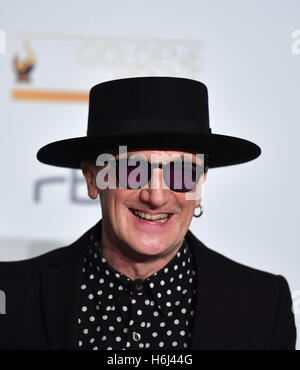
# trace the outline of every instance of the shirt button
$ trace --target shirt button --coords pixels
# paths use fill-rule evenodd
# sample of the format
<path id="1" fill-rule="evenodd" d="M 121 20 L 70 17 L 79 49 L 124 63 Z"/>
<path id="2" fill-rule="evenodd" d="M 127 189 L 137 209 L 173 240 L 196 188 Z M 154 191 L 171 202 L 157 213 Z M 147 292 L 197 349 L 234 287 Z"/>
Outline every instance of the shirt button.
<path id="1" fill-rule="evenodd" d="M 141 335 L 139 333 L 135 332 L 133 332 L 133 338 L 136 342 L 137 341 L 141 340 Z"/>

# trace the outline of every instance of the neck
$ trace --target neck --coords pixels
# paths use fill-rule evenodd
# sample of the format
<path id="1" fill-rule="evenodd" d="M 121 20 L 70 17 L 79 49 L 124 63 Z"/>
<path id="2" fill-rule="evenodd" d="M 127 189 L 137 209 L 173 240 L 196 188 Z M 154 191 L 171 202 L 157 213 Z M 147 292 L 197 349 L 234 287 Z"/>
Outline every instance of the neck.
<path id="1" fill-rule="evenodd" d="M 131 249 L 127 246 L 120 247 L 120 243 L 112 243 L 108 238 L 105 232 L 102 231 L 101 242 L 102 255 L 114 269 L 128 277 L 132 280 L 141 279 L 145 279 L 161 269 L 174 257 L 180 248 L 183 241 L 177 245 L 168 250 L 162 255 L 151 256 L 147 255 L 142 255 Z"/>

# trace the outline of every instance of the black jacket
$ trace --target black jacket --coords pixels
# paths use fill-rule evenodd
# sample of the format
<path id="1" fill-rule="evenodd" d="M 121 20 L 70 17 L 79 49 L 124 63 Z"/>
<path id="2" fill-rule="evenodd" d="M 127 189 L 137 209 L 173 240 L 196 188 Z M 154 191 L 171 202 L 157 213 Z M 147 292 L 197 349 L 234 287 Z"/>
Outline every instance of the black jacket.
<path id="1" fill-rule="evenodd" d="M 295 349 L 296 331 L 289 288 L 285 279 L 281 276 L 257 270 L 235 262 L 208 248 L 189 231 L 186 236 L 195 259 L 197 274 L 197 284 L 196 307 L 192 336 L 191 349 Z M 0 314 L 0 349 L 69 349 L 73 348 L 77 319 L 81 265 L 84 248 L 88 241 L 92 228 L 71 245 L 28 260 L 13 262 L 0 262 L 0 289 L 6 293 L 6 314 Z M 101 220 L 94 226 L 101 232 Z"/>

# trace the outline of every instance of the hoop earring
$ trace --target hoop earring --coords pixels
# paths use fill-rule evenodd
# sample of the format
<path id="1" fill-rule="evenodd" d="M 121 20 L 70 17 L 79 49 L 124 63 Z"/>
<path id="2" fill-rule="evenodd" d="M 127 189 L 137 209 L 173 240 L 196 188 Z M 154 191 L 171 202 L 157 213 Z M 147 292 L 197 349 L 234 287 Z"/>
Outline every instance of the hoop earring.
<path id="1" fill-rule="evenodd" d="M 194 217 L 198 218 L 201 217 L 204 211 L 203 207 L 200 203 L 199 207 L 197 207 L 194 209 L 199 208 L 200 208 L 200 210 L 199 214 L 195 214 L 194 212 Z"/>

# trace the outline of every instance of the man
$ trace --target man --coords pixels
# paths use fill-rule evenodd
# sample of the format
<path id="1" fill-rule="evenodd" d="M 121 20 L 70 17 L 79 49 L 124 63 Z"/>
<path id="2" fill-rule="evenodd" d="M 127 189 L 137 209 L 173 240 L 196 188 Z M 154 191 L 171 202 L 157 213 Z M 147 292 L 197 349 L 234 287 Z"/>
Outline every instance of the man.
<path id="1" fill-rule="evenodd" d="M 27 261 L 0 264 L 0 287 L 7 295 L 7 314 L 0 316 L 0 348 L 64 348 L 101 350 L 124 349 L 294 349 L 296 334 L 290 291 L 286 280 L 281 276 L 257 270 L 237 263 L 209 249 L 188 230 L 192 217 L 202 216 L 201 191 L 209 168 L 246 162 L 260 156 L 260 148 L 252 142 L 239 138 L 212 133 L 209 126 L 207 89 L 202 83 L 187 79 L 164 77 L 143 77 L 110 81 L 97 85 L 91 90 L 87 136 L 64 140 L 46 145 L 38 153 L 38 159 L 44 163 L 73 168 L 81 168 L 86 180 L 89 195 L 93 200 L 100 196 L 102 219 L 73 244 Z"/>

